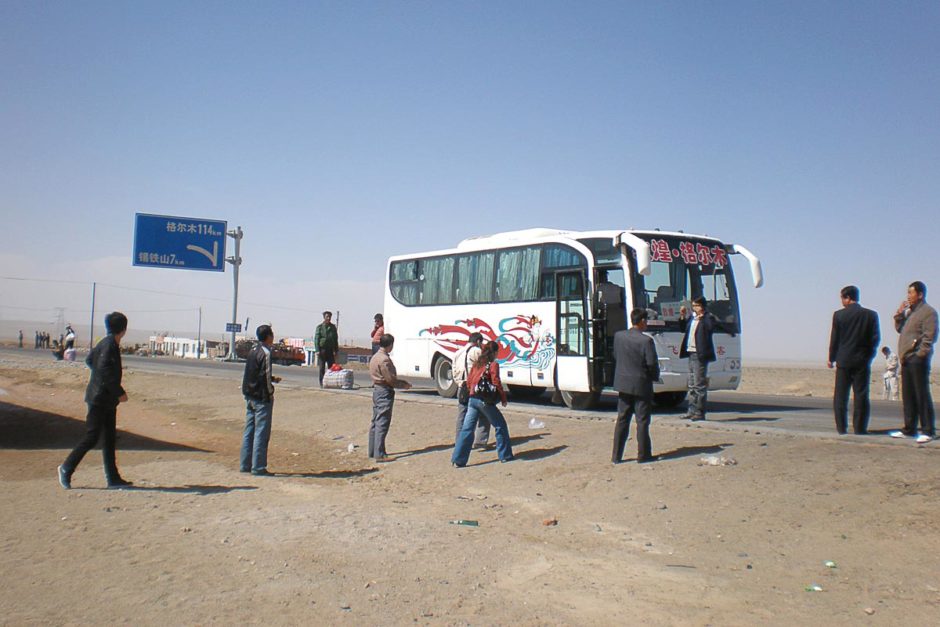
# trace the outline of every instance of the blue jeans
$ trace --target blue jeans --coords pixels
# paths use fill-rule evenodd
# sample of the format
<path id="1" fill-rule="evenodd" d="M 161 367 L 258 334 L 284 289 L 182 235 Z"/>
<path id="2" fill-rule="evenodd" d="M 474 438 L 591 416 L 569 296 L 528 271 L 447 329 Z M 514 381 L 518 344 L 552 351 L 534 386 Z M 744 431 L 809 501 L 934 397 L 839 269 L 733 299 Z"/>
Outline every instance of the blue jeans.
<path id="1" fill-rule="evenodd" d="M 245 425 L 241 450 L 240 469 L 244 472 L 266 470 L 267 464 L 267 451 L 270 438 L 273 409 L 273 399 L 266 401 L 246 398 L 247 404 Z"/>
<path id="2" fill-rule="evenodd" d="M 468 461 L 479 416 L 482 413 L 490 422 L 495 432 L 497 454 L 501 462 L 510 461 L 513 457 L 508 426 L 498 407 L 494 405 L 487 405 L 479 399 L 471 397 L 468 403 L 468 407 L 463 426 L 457 439 L 452 457 L 452 463 L 464 467 Z"/>

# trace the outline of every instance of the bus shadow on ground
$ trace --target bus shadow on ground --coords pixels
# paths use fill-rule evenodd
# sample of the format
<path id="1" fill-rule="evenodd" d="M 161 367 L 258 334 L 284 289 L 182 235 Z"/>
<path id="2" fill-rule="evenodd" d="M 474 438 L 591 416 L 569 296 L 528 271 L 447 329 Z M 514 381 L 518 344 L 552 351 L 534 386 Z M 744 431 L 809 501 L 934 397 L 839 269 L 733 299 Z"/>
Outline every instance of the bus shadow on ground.
<path id="1" fill-rule="evenodd" d="M 159 492 L 183 494 L 193 494 L 203 496 L 217 494 L 224 494 L 236 491 L 258 490 L 257 486 L 236 486 L 202 485 L 164 486 L 151 486 L 133 485 L 121 489 L 120 491 L 129 492 Z M 72 489 L 99 490 L 108 490 L 107 488 L 97 487 L 89 487 L 85 488 L 77 486 Z"/>
<path id="2" fill-rule="evenodd" d="M 701 455 L 716 454 L 723 452 L 728 447 L 733 446 L 733 443 L 720 443 L 722 444 L 697 446 L 680 447 L 676 449 L 656 455 L 658 461 L 665 461 Z"/>
<path id="3" fill-rule="evenodd" d="M 721 413 L 726 413 L 749 414 L 767 412 L 805 412 L 809 408 L 796 405 L 792 405 L 773 403 L 750 403 L 742 401 L 729 401 L 719 400 L 713 401 L 709 400 L 707 406 L 708 412 Z"/>
<path id="4" fill-rule="evenodd" d="M 65 416 L 8 403 L 0 402 L 0 449 L 72 449 L 86 433 L 86 421 Z M 187 452 L 212 452 L 205 449 L 159 440 L 128 432 L 118 429 L 117 434 L 117 449 L 124 450 L 170 451 Z"/>

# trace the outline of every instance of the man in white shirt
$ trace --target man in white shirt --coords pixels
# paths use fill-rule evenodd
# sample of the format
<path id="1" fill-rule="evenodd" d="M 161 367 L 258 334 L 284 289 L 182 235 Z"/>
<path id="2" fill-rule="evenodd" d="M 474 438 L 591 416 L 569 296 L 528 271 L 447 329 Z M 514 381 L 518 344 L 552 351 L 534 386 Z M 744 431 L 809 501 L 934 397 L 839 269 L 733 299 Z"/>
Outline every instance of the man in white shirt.
<path id="1" fill-rule="evenodd" d="M 883 376 L 884 384 L 884 399 L 895 401 L 899 400 L 899 378 L 898 374 L 899 366 L 899 359 L 896 353 L 892 352 L 888 346 L 882 347 L 882 352 L 886 360 L 886 368 Z"/>

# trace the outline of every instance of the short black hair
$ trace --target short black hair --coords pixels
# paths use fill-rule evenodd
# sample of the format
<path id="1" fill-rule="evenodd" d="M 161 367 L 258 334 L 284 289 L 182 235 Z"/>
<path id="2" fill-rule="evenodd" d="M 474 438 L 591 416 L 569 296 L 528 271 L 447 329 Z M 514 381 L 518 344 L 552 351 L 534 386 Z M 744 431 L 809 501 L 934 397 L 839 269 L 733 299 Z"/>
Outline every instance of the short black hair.
<path id="1" fill-rule="evenodd" d="M 698 296 L 691 299 L 691 303 L 699 305 L 704 308 L 707 306 L 707 301 L 705 297 L 701 296 Z"/>
<path id="2" fill-rule="evenodd" d="M 472 332 L 469 336 L 468 340 L 469 344 L 474 345 L 483 340 L 483 335 L 479 332 Z"/>
<path id="3" fill-rule="evenodd" d="M 886 354 L 890 354 L 890 348 L 887 346 L 883 346 L 881 350 L 882 352 Z"/>
<path id="4" fill-rule="evenodd" d="M 270 325 L 264 324 L 257 327 L 256 331 L 256 335 L 259 341 L 263 342 L 270 337 L 273 338 L 273 330 Z"/>
<path id="5" fill-rule="evenodd" d="M 914 289 L 917 293 L 924 297 L 925 297 L 927 292 L 927 288 L 925 284 L 921 281 L 914 281 L 908 286 Z"/>
<path id="6" fill-rule="evenodd" d="M 332 312 L 330 311 L 323 311 L 322 314 L 324 317 L 328 315 L 332 317 Z"/>
<path id="7" fill-rule="evenodd" d="M 391 334 L 383 334 L 380 338 L 379 345 L 383 348 L 389 348 L 393 346 L 395 339 Z"/>
<path id="8" fill-rule="evenodd" d="M 859 288 L 853 285 L 848 285 L 850 286 L 843 287 L 840 293 L 842 298 L 844 298 L 856 302 L 859 300 L 860 293 Z"/>
<path id="9" fill-rule="evenodd" d="M 636 308 L 632 310 L 630 315 L 631 323 L 634 326 L 648 319 L 648 313 L 646 309 L 642 308 Z"/>
<path id="10" fill-rule="evenodd" d="M 121 333 L 127 329 L 128 321 L 127 317 L 121 312 L 116 311 L 108 314 L 105 318 L 105 326 L 108 333 L 114 335 Z"/>
<path id="11" fill-rule="evenodd" d="M 383 314 L 379 313 L 376 313 L 373 320 L 382 321 L 384 322 L 384 318 Z"/>

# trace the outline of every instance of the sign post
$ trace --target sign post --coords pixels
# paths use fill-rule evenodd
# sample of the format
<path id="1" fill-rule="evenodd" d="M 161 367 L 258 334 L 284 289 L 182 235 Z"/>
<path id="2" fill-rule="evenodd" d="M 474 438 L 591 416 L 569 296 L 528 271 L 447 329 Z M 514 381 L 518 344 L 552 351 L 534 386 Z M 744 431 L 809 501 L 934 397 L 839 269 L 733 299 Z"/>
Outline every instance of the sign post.
<path id="1" fill-rule="evenodd" d="M 226 258 L 225 261 L 232 264 L 233 268 L 234 290 L 230 349 L 228 357 L 228 361 L 236 361 L 235 349 L 236 333 L 235 326 L 241 327 L 237 323 L 238 282 L 239 276 L 239 270 L 242 260 L 240 256 L 240 242 L 243 237 L 243 231 L 239 225 L 235 230 L 229 231 L 226 234 L 234 239 L 235 243 L 234 248 L 234 256 Z"/>

